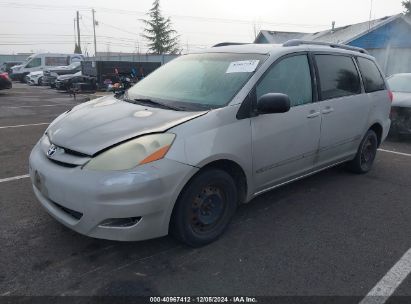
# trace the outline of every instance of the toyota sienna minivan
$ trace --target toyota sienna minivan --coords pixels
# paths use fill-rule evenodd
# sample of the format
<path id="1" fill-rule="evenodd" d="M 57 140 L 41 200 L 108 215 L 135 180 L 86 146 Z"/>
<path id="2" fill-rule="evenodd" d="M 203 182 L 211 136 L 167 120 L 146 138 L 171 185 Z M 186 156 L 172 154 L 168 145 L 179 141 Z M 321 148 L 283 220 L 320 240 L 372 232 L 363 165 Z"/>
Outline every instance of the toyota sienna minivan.
<path id="1" fill-rule="evenodd" d="M 280 186 L 342 163 L 355 173 L 366 173 L 371 169 L 379 146 L 385 139 L 390 127 L 389 115 L 392 95 L 374 58 L 361 49 L 338 45 L 330 45 L 294 40 L 281 45 L 239 45 L 217 46 L 201 53 L 183 55 L 160 68 L 134 86 L 120 99 L 108 96 L 79 105 L 61 115 L 52 122 L 30 155 L 30 174 L 35 195 L 46 210 L 58 221 L 77 232 L 91 237 L 124 241 L 145 240 L 171 234 L 184 243 L 194 247 L 204 245 L 217 239 L 227 227 L 239 204 L 248 202 L 258 195 Z"/>

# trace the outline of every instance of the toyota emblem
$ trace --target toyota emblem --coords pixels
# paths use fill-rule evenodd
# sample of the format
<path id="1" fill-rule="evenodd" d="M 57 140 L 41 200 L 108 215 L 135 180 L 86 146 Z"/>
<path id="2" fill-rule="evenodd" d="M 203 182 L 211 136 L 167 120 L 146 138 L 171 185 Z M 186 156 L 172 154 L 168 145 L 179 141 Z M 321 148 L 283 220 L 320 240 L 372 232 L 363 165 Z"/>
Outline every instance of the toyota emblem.
<path id="1" fill-rule="evenodd" d="M 51 157 L 57 152 L 57 148 L 53 143 L 49 148 L 47 152 L 47 156 L 50 157 Z"/>

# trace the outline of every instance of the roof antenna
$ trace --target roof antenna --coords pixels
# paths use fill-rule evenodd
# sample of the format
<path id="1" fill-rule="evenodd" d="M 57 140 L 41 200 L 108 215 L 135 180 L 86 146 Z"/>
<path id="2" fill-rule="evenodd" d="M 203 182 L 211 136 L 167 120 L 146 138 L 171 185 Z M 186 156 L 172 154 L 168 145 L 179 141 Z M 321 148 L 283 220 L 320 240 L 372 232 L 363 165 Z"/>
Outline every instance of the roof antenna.
<path id="1" fill-rule="evenodd" d="M 335 28 L 336 22 L 334 21 L 332 21 L 332 26 L 331 33 L 334 33 L 335 32 Z"/>
<path id="2" fill-rule="evenodd" d="M 368 31 L 370 31 L 371 27 L 372 14 L 373 8 L 373 0 L 371 0 L 370 10 L 369 19 L 369 26 Z"/>

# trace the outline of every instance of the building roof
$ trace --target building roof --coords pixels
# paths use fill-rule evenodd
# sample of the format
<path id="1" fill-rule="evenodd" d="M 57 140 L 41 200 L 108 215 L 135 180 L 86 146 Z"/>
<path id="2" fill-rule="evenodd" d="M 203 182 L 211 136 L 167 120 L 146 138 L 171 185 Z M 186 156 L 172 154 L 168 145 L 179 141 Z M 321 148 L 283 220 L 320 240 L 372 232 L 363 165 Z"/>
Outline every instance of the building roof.
<path id="1" fill-rule="evenodd" d="M 406 17 L 402 13 L 397 15 L 384 17 L 382 18 L 360 23 L 335 28 L 334 30 L 330 29 L 323 31 L 311 34 L 304 35 L 301 39 L 308 40 L 323 42 L 338 43 L 343 44 L 347 44 L 358 38 L 371 32 L 395 20 L 402 18 L 409 22 Z"/>
<path id="2" fill-rule="evenodd" d="M 261 31 L 256 39 L 255 43 L 278 43 L 280 44 L 292 39 L 298 39 L 310 41 L 345 44 L 350 44 L 365 48 L 377 48 L 386 47 L 387 44 L 393 42 L 397 46 L 411 45 L 411 41 L 408 44 L 403 41 L 408 41 L 411 35 L 411 19 L 402 14 L 389 16 L 365 22 L 338 27 L 314 33 L 287 32 L 265 31 Z"/>
<path id="3" fill-rule="evenodd" d="M 307 35 L 307 33 L 297 32 L 291 32 L 275 31 L 261 30 L 259 34 L 255 40 L 255 43 L 264 43 L 277 44 L 281 44 L 289 40 L 296 39 L 300 39 L 305 35 Z"/>

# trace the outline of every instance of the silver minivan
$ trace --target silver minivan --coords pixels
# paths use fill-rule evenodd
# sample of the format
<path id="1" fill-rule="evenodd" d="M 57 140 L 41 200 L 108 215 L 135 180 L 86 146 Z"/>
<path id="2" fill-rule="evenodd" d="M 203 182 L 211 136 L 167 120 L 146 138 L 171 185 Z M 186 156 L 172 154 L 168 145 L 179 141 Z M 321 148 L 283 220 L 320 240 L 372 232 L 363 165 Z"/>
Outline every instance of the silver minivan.
<path id="1" fill-rule="evenodd" d="M 160 68 L 133 87 L 120 99 L 108 96 L 79 105 L 59 116 L 48 128 L 30 155 L 30 174 L 35 195 L 46 210 L 56 219 L 66 226 L 82 234 L 97 238 L 126 241 L 144 240 L 171 234 L 189 246 L 201 246 L 216 240 L 227 227 L 238 205 L 250 201 L 259 194 L 341 163 L 346 163 L 349 169 L 357 173 L 366 173 L 371 169 L 378 147 L 385 139 L 390 127 L 389 116 L 392 96 L 374 58 L 361 49 L 344 46 L 315 44 L 302 41 L 291 41 L 282 45 L 233 45 L 214 47 L 205 52 L 181 56 Z"/>

